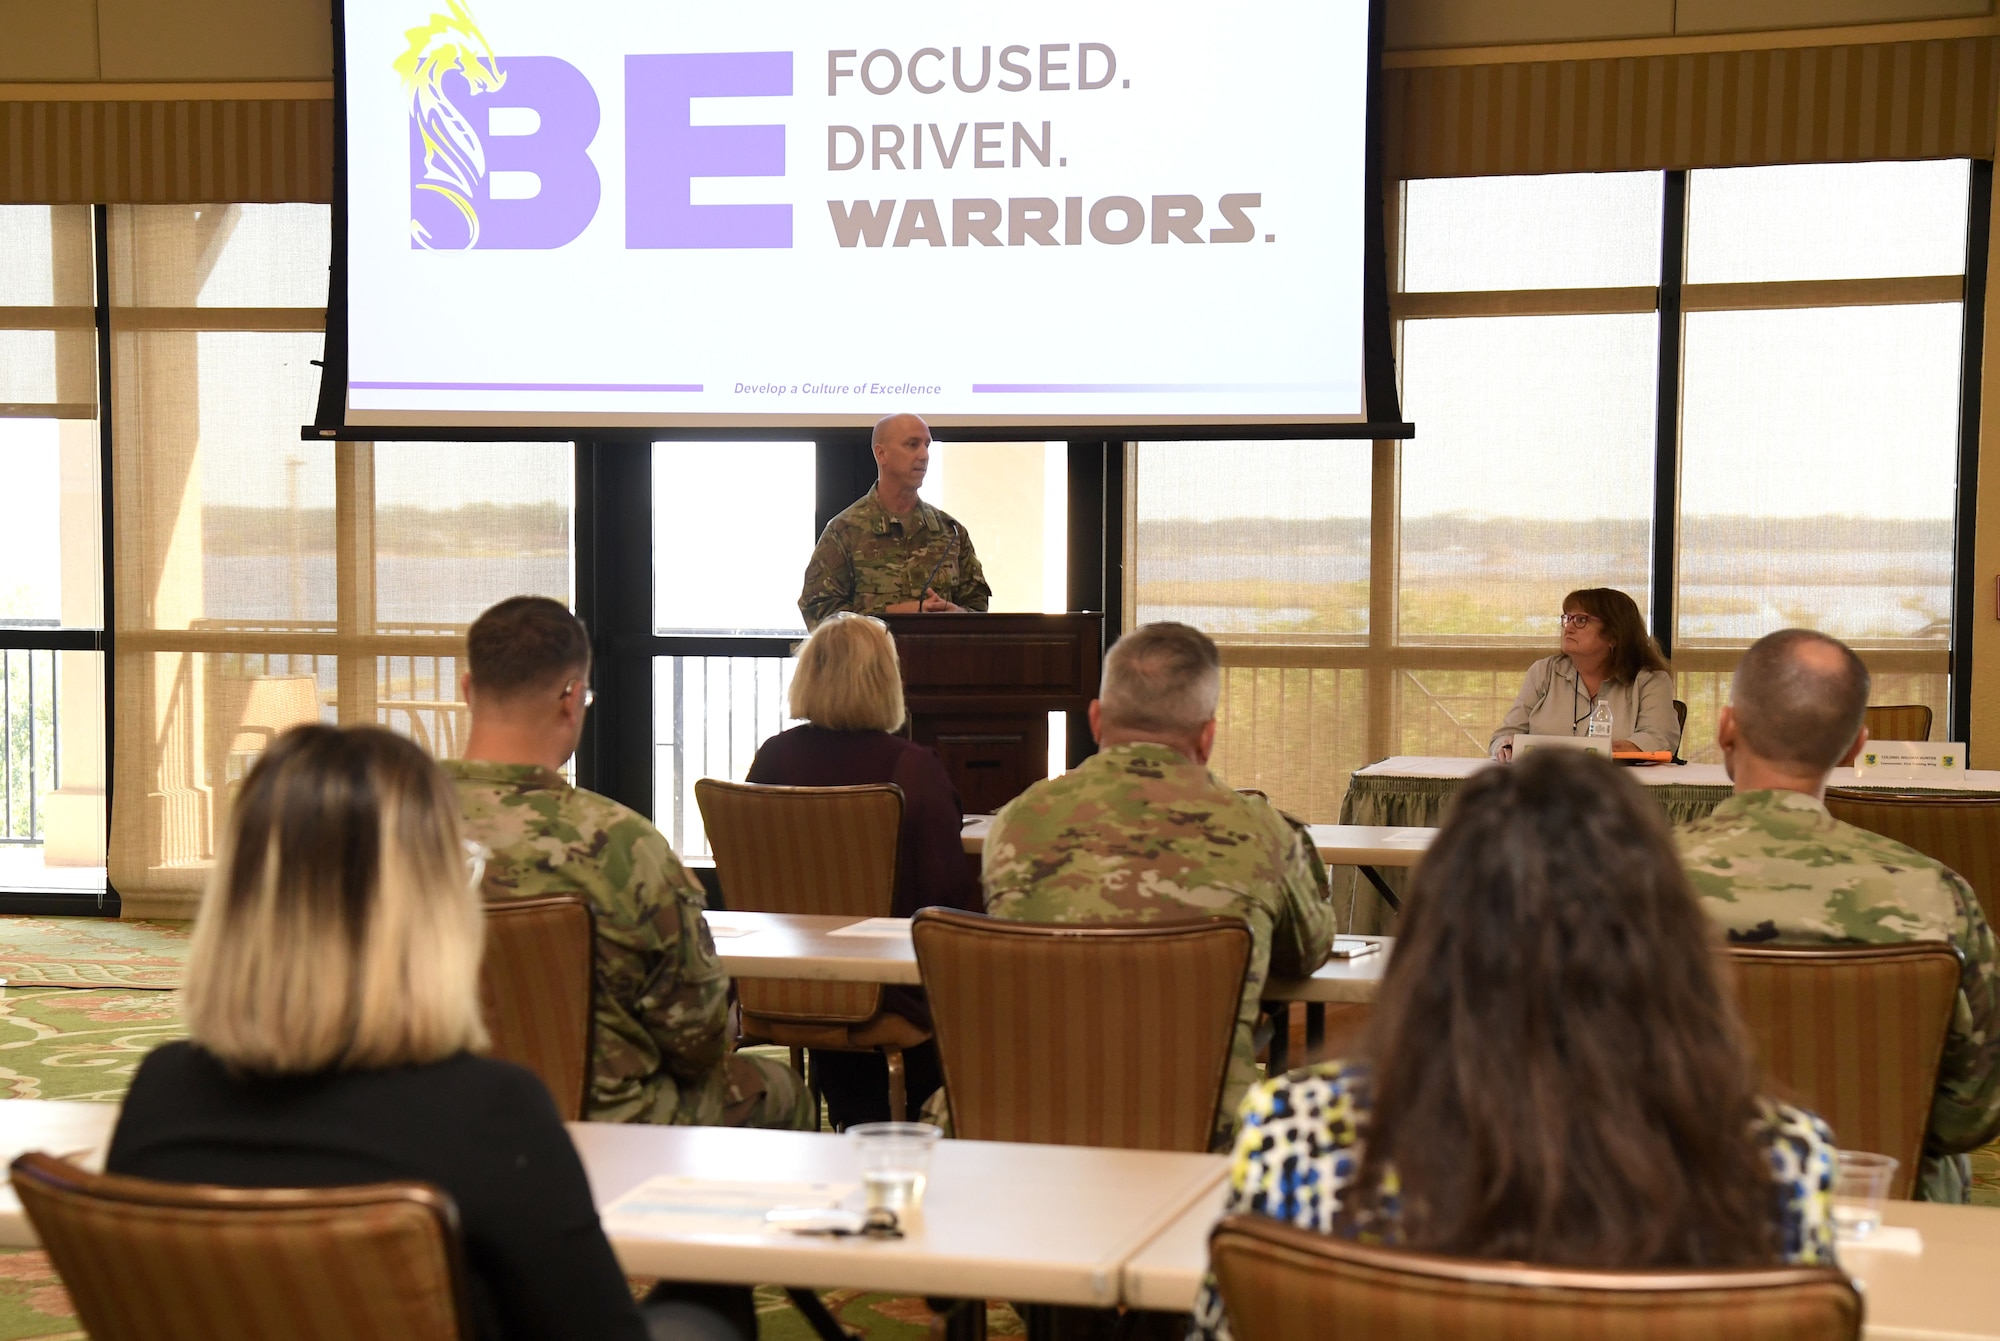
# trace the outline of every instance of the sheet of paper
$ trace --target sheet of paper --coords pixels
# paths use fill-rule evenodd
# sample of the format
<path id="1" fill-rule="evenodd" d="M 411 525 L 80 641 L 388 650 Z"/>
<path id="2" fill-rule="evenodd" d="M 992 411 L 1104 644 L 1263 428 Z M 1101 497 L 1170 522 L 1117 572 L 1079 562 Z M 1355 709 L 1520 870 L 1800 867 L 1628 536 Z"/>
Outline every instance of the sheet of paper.
<path id="1" fill-rule="evenodd" d="M 745 936 L 756 934 L 758 928 L 723 924 L 710 921 L 708 925 L 712 936 L 718 938 L 728 938 Z"/>
<path id="2" fill-rule="evenodd" d="M 1381 951 L 1381 943 L 1354 937 L 1336 937 L 1329 953 L 1329 959 L 1352 958 Z"/>
<path id="3" fill-rule="evenodd" d="M 883 917 L 866 919 L 828 932 L 829 937 L 842 937 L 846 936 L 909 939 L 910 925 L 907 919 Z"/>
<path id="4" fill-rule="evenodd" d="M 610 1204 L 601 1215 L 607 1228 L 623 1232 L 663 1235 L 745 1235 L 766 1233 L 765 1216 L 777 1207 L 834 1208 L 859 1188 L 857 1183 L 724 1181 L 677 1175 L 660 1175 L 649 1179 Z"/>

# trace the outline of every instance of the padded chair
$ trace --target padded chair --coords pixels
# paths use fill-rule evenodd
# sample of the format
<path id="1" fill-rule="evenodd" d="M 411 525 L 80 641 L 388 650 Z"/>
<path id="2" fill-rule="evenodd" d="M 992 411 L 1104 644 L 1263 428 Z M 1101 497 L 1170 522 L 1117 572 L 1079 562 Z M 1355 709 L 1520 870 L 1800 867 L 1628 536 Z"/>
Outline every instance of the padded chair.
<path id="1" fill-rule="evenodd" d="M 1860 1335 L 1862 1304 L 1854 1285 L 1835 1267 L 1615 1271 L 1445 1257 L 1342 1240 L 1255 1214 L 1224 1218 L 1211 1236 L 1211 1263 L 1237 1341 L 1315 1341 L 1329 1333 L 1332 1318 L 1343 1341 L 1430 1341 L 1434 1338 L 1558 1341 L 1627 1341 L 1850 1341 Z"/>
<path id="2" fill-rule="evenodd" d="M 1197 1152 L 1208 1150 L 1223 1086 L 1252 943 L 1248 928 L 1234 917 L 1103 925 L 1022 923 L 945 909 L 924 909 L 912 921 L 913 942 L 930 1001 L 956 1137 L 970 1139 Z"/>
<path id="3" fill-rule="evenodd" d="M 1681 758 L 1681 745 L 1685 744 L 1685 731 L 1688 712 L 1688 706 L 1685 701 L 1674 699 L 1671 703 L 1676 714 L 1679 734 L 1679 742 L 1673 752 L 1673 757 L 1677 760 Z"/>
<path id="4" fill-rule="evenodd" d="M 1804 1105 L 1829 1122 L 1841 1146 L 1893 1156 L 1900 1162 L 1890 1196 L 1908 1199 L 1916 1177 L 1945 1040 L 1961 977 L 1958 951 L 1941 941 L 1897 944 L 1729 948 L 1737 999 L 1772 1093 Z"/>
<path id="5" fill-rule="evenodd" d="M 731 911 L 883 917 L 892 915 L 904 795 L 895 784 L 819 788 L 753 785 L 704 778 L 694 787 L 727 905 Z M 882 1007 L 883 988 L 878 984 L 744 978 L 737 981 L 742 1041 L 791 1047 L 796 1067 L 803 1049 L 882 1052 L 888 1067 L 891 1119 L 905 1121 L 908 1111 L 903 1052 L 930 1040 L 931 1032 Z"/>
<path id="6" fill-rule="evenodd" d="M 526 1067 L 545 1082 L 564 1121 L 581 1120 L 590 1086 L 594 990 L 594 918 L 588 903 L 577 894 L 490 901 L 486 904 L 486 945 L 479 979 L 483 1013 L 491 1039 L 491 1055 Z"/>
<path id="7" fill-rule="evenodd" d="M 1913 741 L 1925 741 L 1929 739 L 1933 721 L 1933 710 L 1929 705 L 1912 704 L 1908 705 L 1870 705 L 1865 710 L 1864 724 L 1870 740 Z"/>
<path id="8" fill-rule="evenodd" d="M 2000 798 L 1974 795 L 1902 794 L 1852 789 L 1830 789 L 1826 795 L 1826 805 L 1835 818 L 1896 840 L 1944 864 L 1965 878 L 1974 890 L 1990 924 L 2000 910 Z"/>
<path id="9" fill-rule="evenodd" d="M 94 1175 L 47 1154 L 27 1154 L 12 1162 L 12 1182 L 92 1341 L 467 1341 L 471 1333 L 456 1206 L 441 1190 L 418 1182 L 304 1190 L 263 1190 L 163 1183 L 114 1175 Z"/>

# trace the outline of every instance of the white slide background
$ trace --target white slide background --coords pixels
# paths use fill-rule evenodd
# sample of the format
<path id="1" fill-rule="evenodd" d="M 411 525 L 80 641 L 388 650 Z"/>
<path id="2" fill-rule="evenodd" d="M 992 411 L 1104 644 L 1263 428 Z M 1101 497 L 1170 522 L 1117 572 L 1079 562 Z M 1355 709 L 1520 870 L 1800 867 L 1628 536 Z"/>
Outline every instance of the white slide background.
<path id="1" fill-rule="evenodd" d="M 411 95 L 395 66 L 449 0 L 346 0 L 350 422 L 392 425 L 760 425 L 866 423 L 888 410 L 915 410 L 939 425 L 1317 422 L 1361 419 L 1366 0 L 1260 0 L 1253 4 L 1023 0 L 1010 4 L 766 0 L 752 7 L 631 0 L 475 0 L 427 39 L 498 58 L 557 57 L 577 68 L 595 92 L 601 122 L 586 150 L 602 186 L 595 214 L 571 242 L 548 249 L 425 250 L 412 245 Z M 790 248 L 628 247 L 627 134 L 626 57 L 658 53 L 792 52 L 791 96 L 694 98 L 694 126 L 783 126 L 784 175 L 694 178 L 693 205 L 790 204 Z M 1084 226 L 1080 245 L 892 245 L 910 200 L 934 200 L 948 243 L 955 199 L 1103 200 L 1191 194 L 1205 207 L 1197 235 L 1227 228 L 1220 197 L 1256 193 L 1247 244 L 1154 242 L 1152 220 L 1133 242 L 1107 246 Z M 855 74 L 828 93 L 830 51 L 852 72 L 877 48 L 903 62 L 928 46 L 920 77 L 944 88 L 871 94 Z M 903 163 L 829 168 L 829 126 L 900 126 Z M 884 246 L 840 247 L 828 205 L 898 201 Z M 1051 82 L 1075 82 L 1079 43 L 1115 51 L 1117 73 L 1102 90 L 1041 90 L 1041 47 L 1053 46 Z M 489 111 L 477 93 L 454 102 L 482 145 L 539 128 L 534 113 Z M 1002 48 L 1021 45 L 1034 82 L 1023 92 L 1000 92 Z M 997 139 L 1002 167 L 975 167 L 974 123 L 1001 123 Z M 988 46 L 996 64 L 983 91 L 963 93 L 951 83 L 955 47 L 972 82 Z M 1049 167 L 1012 151 L 1015 122 L 1038 142 L 1047 121 Z M 942 167 L 929 127 L 949 146 L 964 123 L 964 141 L 953 168 Z M 493 193 L 534 194 L 536 179 L 494 177 Z M 925 127 L 921 169 L 907 144 L 912 126 Z M 879 57 L 869 70 L 879 88 L 895 67 Z"/>

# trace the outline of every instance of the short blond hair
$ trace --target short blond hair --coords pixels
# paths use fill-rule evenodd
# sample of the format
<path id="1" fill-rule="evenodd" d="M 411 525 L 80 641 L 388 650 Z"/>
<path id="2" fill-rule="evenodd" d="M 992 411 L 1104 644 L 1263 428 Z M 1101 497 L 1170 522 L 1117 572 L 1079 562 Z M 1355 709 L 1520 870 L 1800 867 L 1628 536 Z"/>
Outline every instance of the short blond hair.
<path id="1" fill-rule="evenodd" d="M 828 729 L 897 731 L 904 724 L 906 713 L 898 655 L 885 625 L 873 617 L 841 612 L 821 623 L 800 646 L 789 692 L 790 716 Z"/>
<path id="2" fill-rule="evenodd" d="M 454 787 L 417 745 L 381 728 L 308 725 L 282 735 L 248 772 L 234 806 L 221 852 L 200 906 L 187 969 L 186 1016 L 192 1040 L 231 1067 L 264 1076 L 428 1063 L 486 1044 L 478 988 L 484 926 L 482 905 L 469 877 Z"/>

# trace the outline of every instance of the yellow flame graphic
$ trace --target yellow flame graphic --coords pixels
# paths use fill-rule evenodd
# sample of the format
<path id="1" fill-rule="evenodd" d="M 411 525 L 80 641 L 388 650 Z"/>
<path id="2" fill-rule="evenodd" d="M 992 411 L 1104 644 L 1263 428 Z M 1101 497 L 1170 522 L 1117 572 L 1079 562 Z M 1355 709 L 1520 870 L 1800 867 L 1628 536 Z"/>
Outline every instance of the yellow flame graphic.
<path id="1" fill-rule="evenodd" d="M 483 144 L 468 115 L 453 103 L 443 84 L 446 74 L 458 71 L 474 96 L 500 89 L 506 80 L 491 46 L 460 0 L 446 0 L 449 14 L 432 13 L 427 24 L 408 30 L 409 48 L 394 63 L 423 141 L 425 174 L 417 189 L 440 193 L 466 217 L 469 233 L 467 248 L 477 243 L 479 223 L 473 200 L 475 186 L 487 173 Z M 431 246 L 429 231 L 412 219 L 412 236 L 419 246 Z"/>

